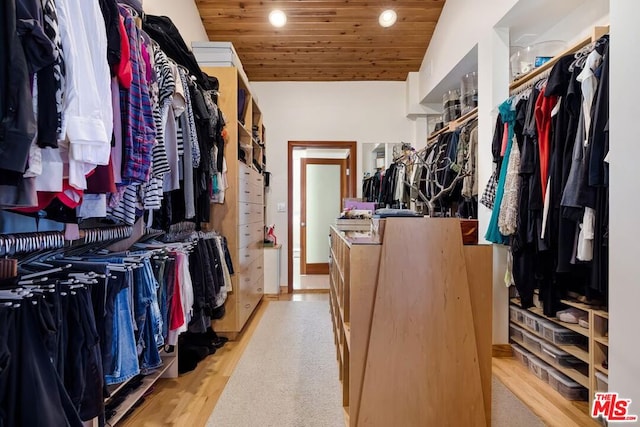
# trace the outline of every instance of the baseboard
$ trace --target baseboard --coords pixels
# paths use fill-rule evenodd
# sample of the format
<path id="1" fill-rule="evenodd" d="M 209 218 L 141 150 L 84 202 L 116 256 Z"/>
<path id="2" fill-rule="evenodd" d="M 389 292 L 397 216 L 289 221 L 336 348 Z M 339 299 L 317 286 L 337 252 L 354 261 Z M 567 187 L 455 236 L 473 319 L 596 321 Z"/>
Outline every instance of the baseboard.
<path id="1" fill-rule="evenodd" d="M 314 264 L 307 264 L 305 273 L 303 274 L 310 275 L 322 275 L 329 274 L 329 264 L 327 263 L 316 263 Z"/>
<path id="2" fill-rule="evenodd" d="M 329 293 L 329 289 L 295 289 L 297 290 L 293 290 L 293 294 L 327 294 Z"/>
<path id="3" fill-rule="evenodd" d="M 513 350 L 510 344 L 493 344 L 492 349 L 492 357 L 501 358 L 508 358 L 513 357 Z"/>
<path id="4" fill-rule="evenodd" d="M 288 291 L 288 286 L 280 286 L 280 294 L 286 294 L 290 293 Z"/>

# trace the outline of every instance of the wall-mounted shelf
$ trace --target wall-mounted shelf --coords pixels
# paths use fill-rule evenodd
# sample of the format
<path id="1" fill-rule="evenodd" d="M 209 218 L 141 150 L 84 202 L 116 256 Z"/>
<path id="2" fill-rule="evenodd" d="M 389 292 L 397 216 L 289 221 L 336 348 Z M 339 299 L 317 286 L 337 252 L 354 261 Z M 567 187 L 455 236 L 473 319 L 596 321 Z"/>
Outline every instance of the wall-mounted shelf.
<path id="1" fill-rule="evenodd" d="M 432 142 L 441 134 L 453 131 L 478 115 L 478 109 L 474 107 L 474 109 L 457 119 L 448 123 L 448 124 L 441 129 L 436 132 L 432 133 L 428 138 L 428 142 Z"/>

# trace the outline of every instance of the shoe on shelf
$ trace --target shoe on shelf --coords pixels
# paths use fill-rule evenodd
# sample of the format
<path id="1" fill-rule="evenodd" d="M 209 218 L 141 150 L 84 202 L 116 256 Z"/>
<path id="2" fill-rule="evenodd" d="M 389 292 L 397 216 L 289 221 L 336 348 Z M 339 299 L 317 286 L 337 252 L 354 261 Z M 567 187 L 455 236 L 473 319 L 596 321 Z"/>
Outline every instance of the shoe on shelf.
<path id="1" fill-rule="evenodd" d="M 589 328 L 589 323 L 587 319 L 588 318 L 580 318 L 578 322 L 579 326 L 584 328 L 587 329 Z"/>
<path id="2" fill-rule="evenodd" d="M 578 324 L 580 319 L 583 318 L 586 320 L 587 314 L 580 310 L 572 307 L 568 309 L 556 312 L 556 317 L 561 321 L 567 323 Z"/>

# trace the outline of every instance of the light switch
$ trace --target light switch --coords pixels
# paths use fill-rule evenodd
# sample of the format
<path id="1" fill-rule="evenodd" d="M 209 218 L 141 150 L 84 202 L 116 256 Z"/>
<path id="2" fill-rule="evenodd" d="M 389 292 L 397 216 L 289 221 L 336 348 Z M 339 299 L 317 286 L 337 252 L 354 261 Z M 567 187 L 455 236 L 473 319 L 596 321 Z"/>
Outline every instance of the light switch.
<path id="1" fill-rule="evenodd" d="M 277 212 L 283 213 L 281 212 L 286 212 L 286 204 L 282 202 L 278 203 L 277 204 Z"/>

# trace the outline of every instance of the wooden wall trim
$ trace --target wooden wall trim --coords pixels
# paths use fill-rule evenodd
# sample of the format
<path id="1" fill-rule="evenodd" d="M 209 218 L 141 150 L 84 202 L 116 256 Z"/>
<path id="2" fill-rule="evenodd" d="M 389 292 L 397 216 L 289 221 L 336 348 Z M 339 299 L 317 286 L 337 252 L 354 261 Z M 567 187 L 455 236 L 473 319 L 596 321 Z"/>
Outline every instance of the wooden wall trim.
<path id="1" fill-rule="evenodd" d="M 501 358 L 508 358 L 513 357 L 513 350 L 511 345 L 509 344 L 493 344 L 492 349 L 492 357 Z"/>
<path id="2" fill-rule="evenodd" d="M 292 209 L 293 203 L 293 150 L 296 148 L 323 148 L 346 149 L 350 149 L 349 164 L 350 174 L 349 174 L 351 194 L 347 197 L 356 197 L 357 193 L 356 187 L 357 183 L 356 171 L 357 171 L 357 141 L 288 141 L 287 158 L 287 191 L 288 195 L 287 202 L 287 217 L 288 227 L 287 250 L 287 283 L 288 293 L 293 293 L 293 213 Z"/>

